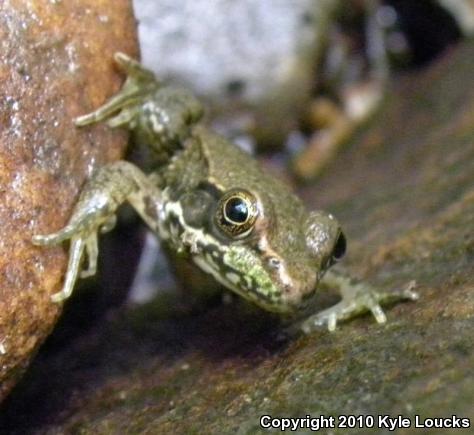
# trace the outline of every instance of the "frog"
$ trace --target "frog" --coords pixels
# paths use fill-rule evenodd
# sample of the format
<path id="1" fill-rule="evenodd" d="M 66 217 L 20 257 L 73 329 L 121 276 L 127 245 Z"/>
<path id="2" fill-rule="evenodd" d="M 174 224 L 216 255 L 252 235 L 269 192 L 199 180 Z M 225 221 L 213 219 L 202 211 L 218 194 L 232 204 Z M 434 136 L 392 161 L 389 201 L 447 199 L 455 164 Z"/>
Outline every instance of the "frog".
<path id="1" fill-rule="evenodd" d="M 382 305 L 390 302 L 417 299 L 412 283 L 405 288 L 381 292 L 368 284 L 353 278 L 346 272 L 333 266 L 344 257 L 346 249 L 346 239 L 340 224 L 333 215 L 319 210 L 309 212 L 301 199 L 283 182 L 263 170 L 255 158 L 207 126 L 203 118 L 204 108 L 195 96 L 186 89 L 167 85 L 137 61 L 122 53 L 116 53 L 114 57 L 118 66 L 127 76 L 122 89 L 96 110 L 75 119 L 75 125 L 82 128 L 103 121 L 111 128 L 124 128 L 130 130 L 135 141 L 153 150 L 155 166 L 147 172 L 127 160 L 120 160 L 98 168 L 86 182 L 67 224 L 57 232 L 33 236 L 32 243 L 46 247 L 69 242 L 69 259 L 62 290 L 50 296 L 53 302 L 60 303 L 69 298 L 78 279 L 94 275 L 97 269 L 98 233 L 110 231 L 115 225 L 117 210 L 127 201 L 150 228 L 169 249 L 187 258 L 229 290 L 265 310 L 285 317 L 305 308 L 322 282 L 340 291 L 341 299 L 337 304 L 298 321 L 298 328 L 307 334 L 323 326 L 334 331 L 338 323 L 369 310 L 379 324 L 387 321 Z"/>

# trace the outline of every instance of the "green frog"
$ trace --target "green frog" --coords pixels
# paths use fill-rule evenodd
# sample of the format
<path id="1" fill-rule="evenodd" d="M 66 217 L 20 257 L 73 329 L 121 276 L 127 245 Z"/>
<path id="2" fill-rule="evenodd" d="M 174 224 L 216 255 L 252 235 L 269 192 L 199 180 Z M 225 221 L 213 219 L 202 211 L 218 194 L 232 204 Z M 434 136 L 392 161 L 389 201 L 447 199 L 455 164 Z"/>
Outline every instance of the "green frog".
<path id="1" fill-rule="evenodd" d="M 284 184 L 263 171 L 254 158 L 224 138 L 209 130 L 202 122 L 203 108 L 197 99 L 186 90 L 163 85 L 152 73 L 124 54 L 116 53 L 115 60 L 128 76 L 122 90 L 97 110 L 74 121 L 79 127 L 106 120 L 109 127 L 129 128 L 138 142 L 153 150 L 156 156 L 156 167 L 147 173 L 128 161 L 117 161 L 101 168 L 86 182 L 68 224 L 55 234 L 33 236 L 33 242 L 38 245 L 54 246 L 69 239 L 69 261 L 63 289 L 51 297 L 54 302 L 64 301 L 70 296 L 77 278 L 95 274 L 98 254 L 98 233 L 113 229 L 117 208 L 127 200 L 155 234 L 173 250 L 188 257 L 200 268 L 230 290 L 270 312 L 289 314 L 305 307 L 321 281 L 340 290 L 343 299 L 334 306 L 310 316 L 298 325 L 307 333 L 324 324 L 333 331 L 338 322 L 365 311 L 371 311 L 379 324 L 387 321 L 381 305 L 389 301 L 418 298 L 412 287 L 390 292 L 380 292 L 330 267 L 345 255 L 346 239 L 337 220 L 330 214 L 320 211 L 309 212 L 299 198 Z M 82 266 L 83 256 L 87 256 L 87 267 Z"/>

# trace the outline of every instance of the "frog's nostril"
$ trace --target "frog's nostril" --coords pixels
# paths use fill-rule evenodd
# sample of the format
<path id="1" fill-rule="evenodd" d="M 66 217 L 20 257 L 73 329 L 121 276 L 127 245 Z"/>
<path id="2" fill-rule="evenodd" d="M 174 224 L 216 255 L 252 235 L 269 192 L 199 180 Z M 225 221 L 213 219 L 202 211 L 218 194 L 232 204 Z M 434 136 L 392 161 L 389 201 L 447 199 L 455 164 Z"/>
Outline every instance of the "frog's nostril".
<path id="1" fill-rule="evenodd" d="M 268 265 L 272 268 L 277 269 L 281 266 L 281 262 L 278 258 L 274 257 L 270 257 L 268 260 Z"/>

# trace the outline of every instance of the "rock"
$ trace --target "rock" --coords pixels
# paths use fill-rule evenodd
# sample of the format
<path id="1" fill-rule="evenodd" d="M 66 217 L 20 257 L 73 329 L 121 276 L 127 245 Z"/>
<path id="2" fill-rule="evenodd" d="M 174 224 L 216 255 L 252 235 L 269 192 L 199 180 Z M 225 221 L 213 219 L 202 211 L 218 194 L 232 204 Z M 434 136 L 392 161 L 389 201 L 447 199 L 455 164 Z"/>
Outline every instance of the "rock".
<path id="1" fill-rule="evenodd" d="M 137 51 L 131 7 L 128 1 L 85 0 L 76 2 L 36 0 L 28 2 L 9 0 L 0 3 L 0 126 L 0 400 L 6 395 L 22 373 L 57 320 L 62 307 L 51 302 L 50 295 L 60 290 L 68 254 L 62 247 L 47 249 L 33 246 L 30 239 L 33 234 L 50 232 L 63 226 L 68 218 L 78 192 L 85 179 L 95 167 L 120 157 L 127 139 L 123 133 L 111 131 L 103 126 L 82 131 L 73 127 L 72 118 L 96 107 L 119 88 L 123 76 L 115 72 L 112 63 L 112 54 L 119 49 L 136 56 Z"/>
<path id="2" fill-rule="evenodd" d="M 401 286 L 415 278 L 421 297 L 417 303 L 400 304 L 387 310 L 388 324 L 381 326 L 368 316 L 341 325 L 335 333 L 324 331 L 283 340 L 278 338 L 278 326 L 260 311 L 253 316 L 234 304 L 212 308 L 204 314 L 173 319 L 173 306 L 151 306 L 111 313 L 101 326 L 53 351 L 42 353 L 20 387 L 4 409 L 0 426 L 14 434 L 30 430 L 39 433 L 260 433 L 259 420 L 263 414 L 288 417 L 351 414 L 359 415 L 452 416 L 473 417 L 472 400 L 474 393 L 474 273 L 474 89 L 471 85 L 474 62 L 474 42 L 470 42 L 448 54 L 426 71 L 414 73 L 398 83 L 372 125 L 358 135 L 316 184 L 301 192 L 309 204 L 335 212 L 345 227 L 349 242 L 347 262 L 351 270 L 384 289 Z M 367 433 L 366 427 L 350 433 Z M 396 433 L 411 433 L 409 428 Z"/>

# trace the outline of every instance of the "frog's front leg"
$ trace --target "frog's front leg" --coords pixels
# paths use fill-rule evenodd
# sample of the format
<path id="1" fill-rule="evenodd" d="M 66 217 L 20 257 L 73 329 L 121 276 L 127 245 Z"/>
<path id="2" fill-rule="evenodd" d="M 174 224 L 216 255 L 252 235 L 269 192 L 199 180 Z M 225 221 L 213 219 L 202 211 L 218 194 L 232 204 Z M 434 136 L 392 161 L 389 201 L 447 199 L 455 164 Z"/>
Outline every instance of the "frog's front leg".
<path id="1" fill-rule="evenodd" d="M 378 323 L 386 323 L 386 316 L 381 306 L 393 302 L 400 300 L 418 300 L 419 294 L 413 290 L 416 284 L 413 280 L 403 289 L 399 290 L 385 291 L 381 291 L 377 290 L 368 283 L 358 282 L 339 269 L 328 270 L 323 279 L 323 284 L 334 288 L 338 288 L 341 294 L 342 300 L 333 306 L 311 316 L 303 321 L 301 328 L 305 333 L 309 333 L 321 326 L 326 325 L 330 331 L 335 331 L 338 321 L 346 320 L 368 311 L 372 313 Z"/>
<path id="2" fill-rule="evenodd" d="M 127 78 L 121 90 L 95 111 L 76 118 L 74 123 L 78 126 L 85 126 L 107 120 L 107 124 L 111 127 L 128 126 L 135 119 L 140 108 L 140 104 L 146 99 L 147 95 L 152 95 L 161 85 L 152 72 L 144 68 L 137 62 L 121 52 L 115 54 L 114 59 L 119 68 L 127 74 Z"/>
<path id="3" fill-rule="evenodd" d="M 194 96 L 184 89 L 163 86 L 153 73 L 123 53 L 116 53 L 114 58 L 118 66 L 127 74 L 127 78 L 121 90 L 100 107 L 91 113 L 76 118 L 74 123 L 78 126 L 84 126 L 103 121 L 111 128 L 122 127 L 135 132 L 137 141 L 149 146 L 161 155 L 171 156 L 177 148 L 181 148 L 184 141 L 189 137 L 190 129 L 202 116 L 203 110 L 201 105 Z"/>
<path id="4" fill-rule="evenodd" d="M 150 177 L 144 174 L 139 168 L 128 162 L 119 161 L 101 168 L 86 184 L 76 205 L 68 224 L 62 229 L 56 233 L 45 235 L 37 235 L 33 237 L 33 244 L 50 246 L 59 244 L 66 240 L 70 240 L 70 249 L 69 261 L 63 289 L 51 297 L 54 302 L 60 302 L 70 296 L 78 276 L 85 277 L 95 274 L 98 254 L 97 239 L 98 231 L 105 232 L 113 228 L 115 221 L 115 214 L 118 207 L 126 201 L 130 203 L 152 229 L 157 230 L 158 209 L 161 203 L 161 194 Z M 87 269 L 80 271 L 84 251 L 87 255 L 88 261 Z"/>

